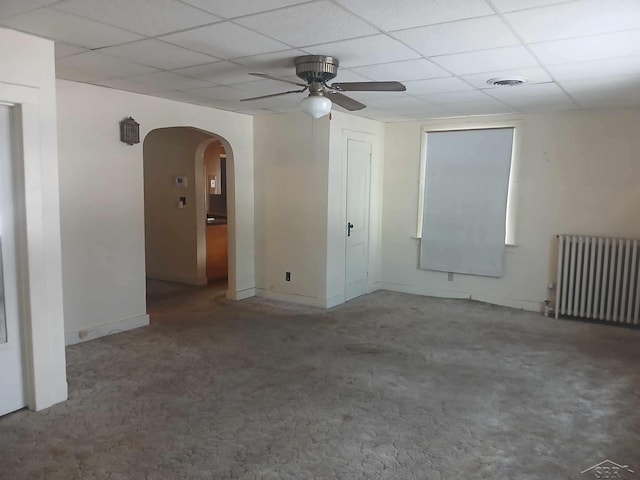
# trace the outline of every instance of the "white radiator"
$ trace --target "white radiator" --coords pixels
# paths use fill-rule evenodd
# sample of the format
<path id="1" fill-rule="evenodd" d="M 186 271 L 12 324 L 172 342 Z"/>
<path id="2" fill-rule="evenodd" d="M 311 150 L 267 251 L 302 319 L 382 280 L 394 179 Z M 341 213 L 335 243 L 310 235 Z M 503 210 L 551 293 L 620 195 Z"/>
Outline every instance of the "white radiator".
<path id="1" fill-rule="evenodd" d="M 572 235 L 558 235 L 558 260 L 555 315 L 557 319 L 561 315 L 628 324 L 638 325 L 640 314 L 640 267 L 639 240 Z"/>

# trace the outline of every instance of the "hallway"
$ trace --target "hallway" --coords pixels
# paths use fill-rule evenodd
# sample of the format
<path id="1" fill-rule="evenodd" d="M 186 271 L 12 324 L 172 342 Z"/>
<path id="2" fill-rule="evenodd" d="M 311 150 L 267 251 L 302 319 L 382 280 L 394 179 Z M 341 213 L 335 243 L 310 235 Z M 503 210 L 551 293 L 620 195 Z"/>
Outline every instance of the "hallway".
<path id="1" fill-rule="evenodd" d="M 151 326 L 67 347 L 70 400 L 43 412 L 20 411 L 0 419 L 0 476 L 3 480 L 228 479 L 408 479 L 579 478 L 580 471 L 607 458 L 638 468 L 640 414 L 636 407 L 640 393 L 639 350 L 640 331 L 545 318 L 535 314 L 463 300 L 445 300 L 380 291 L 328 311 L 254 298 L 236 303 L 225 300 L 223 290 L 157 283 L 152 286 L 150 300 Z"/>

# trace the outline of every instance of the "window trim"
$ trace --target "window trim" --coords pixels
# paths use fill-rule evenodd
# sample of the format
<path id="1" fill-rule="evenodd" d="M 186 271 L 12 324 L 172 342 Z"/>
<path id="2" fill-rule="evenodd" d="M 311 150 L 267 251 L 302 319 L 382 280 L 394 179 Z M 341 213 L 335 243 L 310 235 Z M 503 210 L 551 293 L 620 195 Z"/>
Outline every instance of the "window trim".
<path id="1" fill-rule="evenodd" d="M 421 144 L 419 164 L 418 201 L 418 214 L 415 239 L 421 239 L 422 235 L 426 173 L 427 143 L 428 134 L 437 132 L 503 128 L 513 128 L 514 132 L 506 211 L 505 246 L 516 246 L 517 207 L 519 194 L 519 175 L 521 154 L 522 132 L 522 120 L 518 118 L 511 118 L 491 119 L 484 118 L 480 119 L 467 119 L 430 122 L 421 125 Z"/>

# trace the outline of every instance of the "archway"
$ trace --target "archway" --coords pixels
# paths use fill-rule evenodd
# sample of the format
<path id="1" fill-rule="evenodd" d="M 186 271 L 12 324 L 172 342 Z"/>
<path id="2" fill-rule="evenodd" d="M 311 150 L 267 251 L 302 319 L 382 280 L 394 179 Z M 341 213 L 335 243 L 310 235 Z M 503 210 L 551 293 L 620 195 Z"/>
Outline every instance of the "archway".
<path id="1" fill-rule="evenodd" d="M 207 148 L 218 141 L 226 156 L 227 231 L 228 292 L 235 292 L 237 273 L 236 250 L 235 174 L 233 148 L 227 140 L 219 135 L 193 127 L 168 127 L 154 129 L 146 135 L 143 146 L 145 225 L 145 258 L 147 278 L 193 285 L 207 285 L 207 178 L 204 159 Z"/>

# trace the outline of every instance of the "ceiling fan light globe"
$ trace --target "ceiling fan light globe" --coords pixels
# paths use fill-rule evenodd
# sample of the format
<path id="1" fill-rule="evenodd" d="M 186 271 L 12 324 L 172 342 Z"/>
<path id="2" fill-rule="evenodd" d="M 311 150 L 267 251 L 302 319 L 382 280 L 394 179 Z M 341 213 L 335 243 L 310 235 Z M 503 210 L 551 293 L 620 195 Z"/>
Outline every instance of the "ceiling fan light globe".
<path id="1" fill-rule="evenodd" d="M 331 112 L 332 104 L 331 100 L 321 95 L 313 95 L 305 98 L 301 101 L 301 107 L 303 112 L 311 116 L 316 119 L 323 117 Z"/>

